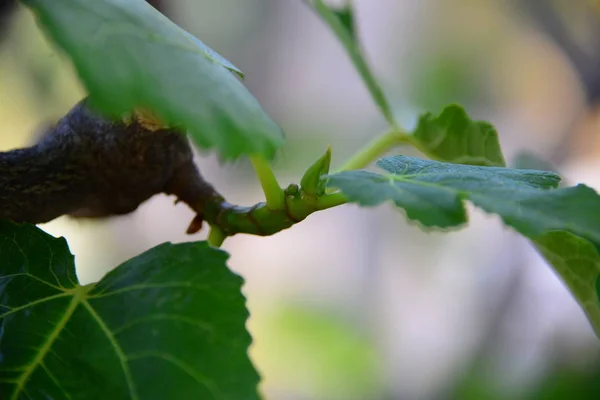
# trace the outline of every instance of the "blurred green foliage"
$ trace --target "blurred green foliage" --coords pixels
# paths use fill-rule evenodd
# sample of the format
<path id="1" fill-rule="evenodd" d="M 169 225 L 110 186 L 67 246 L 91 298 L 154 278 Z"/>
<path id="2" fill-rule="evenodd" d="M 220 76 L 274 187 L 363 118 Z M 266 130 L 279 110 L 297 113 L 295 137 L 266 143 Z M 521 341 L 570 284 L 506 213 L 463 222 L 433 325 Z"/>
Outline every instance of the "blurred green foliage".
<path id="1" fill-rule="evenodd" d="M 383 380 L 381 358 L 368 335 L 368 331 L 344 320 L 335 313 L 307 306 L 290 303 L 282 303 L 273 311 L 265 316 L 261 322 L 258 361 L 268 373 L 265 377 L 267 384 L 275 390 L 279 388 L 297 392 L 310 399 L 350 400 L 375 399 L 379 397 L 383 388 Z"/>

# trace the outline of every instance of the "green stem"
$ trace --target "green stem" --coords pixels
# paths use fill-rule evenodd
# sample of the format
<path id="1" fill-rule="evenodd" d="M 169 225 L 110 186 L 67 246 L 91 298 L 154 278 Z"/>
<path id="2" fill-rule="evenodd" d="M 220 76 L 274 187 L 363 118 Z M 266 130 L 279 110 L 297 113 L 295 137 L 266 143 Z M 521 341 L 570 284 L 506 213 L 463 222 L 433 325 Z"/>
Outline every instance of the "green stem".
<path id="1" fill-rule="evenodd" d="M 209 233 L 207 240 L 210 245 L 214 247 L 221 247 L 222 243 L 223 243 L 227 236 L 226 235 L 220 227 L 215 225 L 211 225 Z"/>
<path id="2" fill-rule="evenodd" d="M 268 162 L 261 156 L 256 155 L 249 157 L 254 168 L 265 195 L 267 207 L 274 210 L 282 210 L 285 206 L 284 192 L 280 186 Z"/>
<path id="3" fill-rule="evenodd" d="M 335 172 L 339 172 L 364 168 L 392 148 L 400 144 L 407 143 L 414 144 L 414 140 L 412 136 L 398 129 L 393 129 L 376 138 L 369 144 L 354 155 Z"/>
<path id="4" fill-rule="evenodd" d="M 297 192 L 296 194 L 287 196 L 285 205 L 283 209 L 271 209 L 264 203 L 259 203 L 249 207 L 236 206 L 221 200 L 209 203 L 204 211 L 204 220 L 212 227 L 209 236 L 209 242 L 218 244 L 221 236 L 226 237 L 242 233 L 260 236 L 269 236 L 288 228 L 300 222 L 315 212 L 344 204 L 348 202 L 347 198 L 340 192 L 324 195 L 317 198 L 310 196 L 304 196 L 302 192 Z M 214 228 L 219 228 L 220 232 Z"/>
<path id="5" fill-rule="evenodd" d="M 316 200 L 316 206 L 319 211 L 331 208 L 342 205 L 348 203 L 348 199 L 347 199 L 346 195 L 341 192 L 334 192 L 336 193 L 327 194 L 320 197 Z"/>
<path id="6" fill-rule="evenodd" d="M 389 124 L 394 127 L 397 125 L 390 105 L 380 85 L 365 58 L 355 34 L 351 31 L 343 24 L 338 16 L 321 0 L 303 0 L 307 5 L 314 10 L 331 29 L 343 46 L 350 59 L 369 91 L 376 104 L 379 108 L 382 114 Z"/>

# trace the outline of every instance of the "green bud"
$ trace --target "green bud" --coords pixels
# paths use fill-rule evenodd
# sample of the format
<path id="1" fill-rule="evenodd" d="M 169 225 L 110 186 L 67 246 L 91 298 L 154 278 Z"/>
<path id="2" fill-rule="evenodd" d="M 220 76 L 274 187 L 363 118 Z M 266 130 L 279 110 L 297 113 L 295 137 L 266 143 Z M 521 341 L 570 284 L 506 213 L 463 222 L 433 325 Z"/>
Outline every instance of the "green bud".
<path id="1" fill-rule="evenodd" d="M 331 148 L 329 145 L 324 155 L 319 158 L 313 165 L 306 170 L 301 180 L 301 187 L 303 192 L 311 196 L 320 196 L 325 194 L 326 186 L 326 181 L 320 178 L 329 173 L 331 161 Z"/>
<path id="2" fill-rule="evenodd" d="M 296 195 L 299 191 L 299 187 L 297 184 L 293 183 L 291 184 L 289 184 L 287 188 L 285 190 L 285 195 Z"/>

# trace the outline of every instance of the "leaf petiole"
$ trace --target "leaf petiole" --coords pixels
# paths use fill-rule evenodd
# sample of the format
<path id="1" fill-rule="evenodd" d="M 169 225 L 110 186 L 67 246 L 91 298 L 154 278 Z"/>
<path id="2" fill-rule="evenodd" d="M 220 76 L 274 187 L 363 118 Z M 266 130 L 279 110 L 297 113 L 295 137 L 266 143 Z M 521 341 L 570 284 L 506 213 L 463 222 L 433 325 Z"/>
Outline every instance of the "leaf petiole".
<path id="1" fill-rule="evenodd" d="M 318 14 L 321 18 L 329 27 L 341 43 L 346 51 L 350 59 L 369 91 L 374 101 L 380 110 L 385 119 L 391 126 L 395 126 L 396 122 L 390 104 L 381 87 L 364 56 L 359 43 L 354 34 L 354 27 L 348 28 L 339 17 L 335 10 L 329 7 L 321 0 L 303 0 L 307 5 Z M 353 10 L 349 1 L 345 5 L 348 13 L 352 16 Z"/>
<path id="2" fill-rule="evenodd" d="M 273 210 L 281 210 L 285 208 L 285 198 L 283 189 L 280 186 L 268 162 L 261 155 L 255 155 L 250 157 L 250 160 L 254 168 L 265 195 L 267 207 Z"/>
<path id="3" fill-rule="evenodd" d="M 406 143 L 416 146 L 413 136 L 399 129 L 393 129 L 377 137 L 369 144 L 355 154 L 335 172 L 339 172 L 351 170 L 361 169 L 365 167 L 382 156 L 385 152 L 398 145 Z"/>
<path id="4" fill-rule="evenodd" d="M 319 211 L 339 206 L 348 203 L 348 198 L 344 193 L 340 192 L 334 192 L 336 193 L 327 194 L 320 197 L 316 201 L 316 206 Z"/>

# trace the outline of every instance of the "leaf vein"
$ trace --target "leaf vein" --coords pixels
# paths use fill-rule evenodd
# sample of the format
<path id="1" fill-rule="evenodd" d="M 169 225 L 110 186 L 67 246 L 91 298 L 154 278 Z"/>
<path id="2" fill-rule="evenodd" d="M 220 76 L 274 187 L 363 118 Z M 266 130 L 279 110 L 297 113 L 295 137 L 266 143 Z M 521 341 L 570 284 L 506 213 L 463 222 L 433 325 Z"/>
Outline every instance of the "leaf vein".
<path id="1" fill-rule="evenodd" d="M 102 318 L 89 303 L 85 298 L 82 303 L 86 309 L 98 324 L 113 348 L 120 362 L 128 388 L 131 399 L 135 400 L 139 400 L 136 388 L 131 375 L 125 354 L 120 345 Z"/>
<path id="2" fill-rule="evenodd" d="M 25 386 L 28 380 L 38 366 L 42 363 L 44 358 L 59 335 L 61 331 L 66 325 L 81 300 L 81 293 L 77 292 L 66 309 L 63 315 L 57 323 L 54 329 L 52 330 L 32 361 L 28 365 L 17 381 L 16 386 L 17 386 L 11 398 L 13 400 L 17 400 L 20 394 L 25 394 L 28 398 L 29 396 L 25 390 Z"/>

